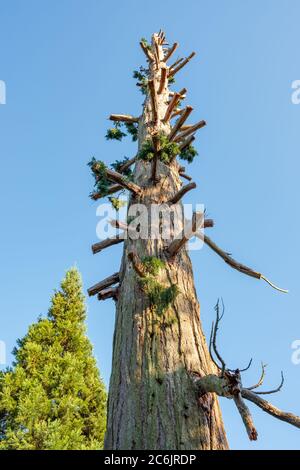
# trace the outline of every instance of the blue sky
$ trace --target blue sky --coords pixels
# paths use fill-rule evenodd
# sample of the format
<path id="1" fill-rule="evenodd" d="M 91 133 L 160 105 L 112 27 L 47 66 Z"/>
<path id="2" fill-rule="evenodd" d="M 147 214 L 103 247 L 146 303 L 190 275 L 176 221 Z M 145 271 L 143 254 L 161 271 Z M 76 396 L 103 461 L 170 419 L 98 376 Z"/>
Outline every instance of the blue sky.
<path id="1" fill-rule="evenodd" d="M 207 119 L 208 126 L 199 132 L 196 146 L 200 155 L 188 170 L 198 184 L 197 189 L 186 198 L 186 202 L 203 202 L 216 225 L 209 234 L 219 245 L 232 252 L 238 260 L 262 272 L 280 285 L 291 289 L 288 295 L 277 293 L 265 284 L 233 271 L 207 248 L 192 254 L 202 319 L 207 334 L 214 315 L 213 307 L 218 297 L 223 296 L 227 310 L 221 330 L 220 347 L 231 368 L 244 365 L 252 355 L 255 363 L 244 378 L 245 386 L 258 379 L 261 359 L 269 364 L 265 388 L 278 384 L 281 369 L 285 372 L 286 381 L 283 391 L 269 398 L 275 405 L 299 415 L 300 366 L 291 362 L 291 342 L 300 338 L 299 301 L 299 254 L 298 249 L 299 217 L 299 139 L 300 107 L 291 103 L 291 83 L 300 78 L 299 25 L 300 4 L 298 0 L 204 1 L 200 0 L 140 2 L 136 0 L 110 2 L 101 0 L 0 0 L 1 40 L 0 79 L 6 82 L 7 104 L 0 106 L 0 202 L 1 206 L 0 337 L 11 351 L 17 338 L 25 334 L 29 324 L 48 309 L 50 297 L 68 268 L 75 264 L 80 268 L 86 288 L 117 270 L 122 249 L 118 246 L 93 257 L 89 246 L 96 241 L 96 205 L 88 198 L 93 182 L 86 164 L 93 155 L 107 162 L 134 155 L 135 149 L 129 139 L 123 143 L 106 142 L 104 138 L 110 112 L 138 114 L 141 109 L 142 98 L 132 79 L 132 71 L 145 61 L 137 42 L 163 27 L 170 42 L 178 41 L 183 55 L 195 50 L 197 55 L 178 77 L 176 87 L 188 89 L 188 103 L 194 106 L 194 120 Z M 250 443 L 232 402 L 222 399 L 221 403 L 231 449 L 300 449 L 300 431 L 276 420 L 250 405 L 259 435 L 258 443 Z M 88 330 L 105 382 L 109 381 L 114 315 L 114 302 L 99 303 L 92 298 L 88 303 Z"/>

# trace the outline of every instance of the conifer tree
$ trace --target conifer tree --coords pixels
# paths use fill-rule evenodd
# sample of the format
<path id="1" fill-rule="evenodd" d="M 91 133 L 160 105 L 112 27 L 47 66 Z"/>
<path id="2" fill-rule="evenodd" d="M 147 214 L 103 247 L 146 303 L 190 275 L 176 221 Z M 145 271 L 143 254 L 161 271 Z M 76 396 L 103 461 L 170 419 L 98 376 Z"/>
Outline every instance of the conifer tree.
<path id="1" fill-rule="evenodd" d="M 197 154 L 193 144 L 196 132 L 206 125 L 206 121 L 187 123 L 194 108 L 182 105 L 187 96 L 187 89 L 171 90 L 179 73 L 195 55 L 194 51 L 188 57 L 171 60 L 179 44 L 168 45 L 164 31 L 152 35 L 151 44 L 144 38 L 139 42 L 147 63 L 134 72 L 137 85 L 145 97 L 141 115 L 112 114 L 109 119 L 115 123 L 106 134 L 107 139 L 121 141 L 128 133 L 137 144 L 137 150 L 132 158 L 114 163 L 109 167 L 100 160 L 92 159 L 90 166 L 94 175 L 96 190 L 90 196 L 95 200 L 108 196 L 116 210 L 120 205 L 117 195 L 122 191 L 129 191 L 127 221 L 114 220 L 110 222 L 121 231 L 117 235 L 94 244 L 91 251 L 96 254 L 113 245 L 123 243 L 123 257 L 118 271 L 90 288 L 89 295 L 96 295 L 100 301 L 113 297 L 116 303 L 116 316 L 111 377 L 108 404 L 108 422 L 104 449 L 142 449 L 219 450 L 229 448 L 218 402 L 218 396 L 230 399 L 237 406 L 250 440 L 257 440 L 257 433 L 246 400 L 251 402 L 273 416 L 300 428 L 300 417 L 280 410 L 260 396 L 281 390 L 283 378 L 278 388 L 268 391 L 257 391 L 265 377 L 265 366 L 257 384 L 246 388 L 241 374 L 245 369 L 228 369 L 217 345 L 217 334 L 221 317 L 218 304 L 216 308 L 216 321 L 212 328 L 208 346 L 201 326 L 199 306 L 194 283 L 192 264 L 187 249 L 188 240 L 197 236 L 230 266 L 244 274 L 266 282 L 279 291 L 287 292 L 276 286 L 262 274 L 238 262 L 199 229 L 212 227 L 213 221 L 205 218 L 203 212 L 195 212 L 190 220 L 186 220 L 182 200 L 186 193 L 197 188 L 191 176 L 187 175 L 179 160 L 191 163 Z M 188 180 L 189 184 L 183 184 L 182 178 Z"/>
<path id="2" fill-rule="evenodd" d="M 31 325 L 25 337 L 18 341 L 18 347 L 14 350 L 15 360 L 13 367 L 0 375 L 0 449 L 51 450 L 60 450 L 79 449 L 85 450 L 102 448 L 106 419 L 106 391 L 99 374 L 95 360 L 92 354 L 92 347 L 86 335 L 85 321 L 86 313 L 80 275 L 76 269 L 72 268 L 67 273 L 61 284 L 61 289 L 54 294 L 47 318 L 40 318 L 37 323 Z"/>

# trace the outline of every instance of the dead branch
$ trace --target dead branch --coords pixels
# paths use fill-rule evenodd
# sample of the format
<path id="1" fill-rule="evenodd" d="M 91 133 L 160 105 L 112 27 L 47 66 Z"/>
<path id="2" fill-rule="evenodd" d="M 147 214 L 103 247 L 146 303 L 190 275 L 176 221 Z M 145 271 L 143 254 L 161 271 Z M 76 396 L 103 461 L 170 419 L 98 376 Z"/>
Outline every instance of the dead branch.
<path id="1" fill-rule="evenodd" d="M 179 93 L 175 93 L 170 102 L 166 111 L 163 121 L 166 122 L 169 120 L 174 108 L 176 107 L 181 98 L 181 96 Z"/>
<path id="2" fill-rule="evenodd" d="M 130 181 L 129 181 L 121 174 L 112 170 L 108 169 L 106 169 L 106 174 L 108 179 L 112 181 L 129 190 L 135 194 L 140 195 L 142 192 L 142 188 L 134 183 Z"/>
<path id="3" fill-rule="evenodd" d="M 158 120 L 158 108 L 157 95 L 154 80 L 152 79 L 153 80 L 149 80 L 148 83 L 150 94 L 152 106 L 153 118 L 153 120 L 156 124 Z"/>
<path id="4" fill-rule="evenodd" d="M 236 405 L 245 425 L 250 440 L 256 440 L 257 435 L 250 412 L 243 400 L 244 399 L 248 400 L 259 406 L 262 410 L 279 419 L 300 428 L 300 417 L 290 413 L 283 412 L 259 396 L 259 392 L 253 392 L 252 390 L 259 387 L 263 382 L 265 371 L 265 365 L 262 364 L 262 374 L 257 384 L 248 388 L 244 388 L 242 384 L 241 375 L 242 370 L 238 369 L 234 370 L 226 368 L 225 361 L 217 350 L 216 342 L 218 327 L 224 313 L 224 304 L 222 315 L 219 312 L 219 300 L 216 307 L 216 321 L 212 328 L 210 337 L 209 350 L 212 360 L 216 366 L 220 375 L 210 374 L 203 376 L 196 372 L 191 371 L 191 378 L 197 389 L 198 396 L 202 396 L 208 393 L 215 393 L 220 396 L 228 398 L 233 398 Z M 283 383 L 283 373 L 281 383 L 277 389 L 262 393 L 275 393 L 281 390 Z M 213 350 L 221 365 L 217 362 L 212 353 Z M 248 366 L 245 370 L 250 367 L 251 361 Z"/>
<path id="5" fill-rule="evenodd" d="M 110 120 L 118 122 L 136 123 L 138 123 L 139 119 L 138 117 L 134 117 L 130 115 L 116 114 L 111 114 L 109 118 L 109 120 Z"/>
<path id="6" fill-rule="evenodd" d="M 262 370 L 260 378 L 258 382 L 254 385 L 250 387 L 247 387 L 247 390 L 253 390 L 261 386 L 263 383 L 265 376 L 265 371 L 266 365 L 262 363 L 261 366 L 262 366 Z"/>
<path id="7" fill-rule="evenodd" d="M 101 252 L 102 250 L 106 248 L 123 242 L 125 238 L 121 238 L 119 235 L 118 237 L 112 238 L 107 238 L 107 239 L 97 243 L 93 244 L 91 248 L 92 248 L 93 255 L 94 254 Z"/>
<path id="8" fill-rule="evenodd" d="M 256 441 L 258 436 L 258 434 L 255 428 L 251 414 L 243 399 L 242 398 L 241 393 L 238 393 L 238 394 L 234 396 L 234 401 L 244 423 L 247 433 L 249 437 L 250 441 Z"/>
<path id="9" fill-rule="evenodd" d="M 118 300 L 119 286 L 111 288 L 105 289 L 104 289 L 99 292 L 97 297 L 99 301 L 106 300 L 110 298 L 114 298 L 112 299 L 116 301 Z"/>
<path id="10" fill-rule="evenodd" d="M 188 129 L 184 131 L 180 134 L 174 139 L 177 142 L 182 141 L 183 139 L 197 131 L 197 130 L 203 128 L 205 125 L 206 127 L 206 121 L 202 120 L 196 124 Z"/>
<path id="11" fill-rule="evenodd" d="M 102 290 L 107 288 L 114 284 L 118 283 L 120 279 L 119 272 L 117 272 L 103 280 L 90 288 L 87 290 L 89 296 L 93 296 L 95 295 Z"/>
<path id="12" fill-rule="evenodd" d="M 177 121 L 173 128 L 172 129 L 169 135 L 169 140 L 172 141 L 178 132 L 181 128 L 184 123 L 188 118 L 193 110 L 193 107 L 191 106 L 187 106 L 181 116 Z"/>
<path id="13" fill-rule="evenodd" d="M 280 420 L 288 423 L 296 427 L 300 428 L 300 417 L 291 413 L 282 411 L 267 401 L 261 398 L 255 393 L 245 388 L 243 388 L 241 392 L 243 398 L 250 401 L 259 407 L 264 411 L 274 417 Z"/>
<path id="14" fill-rule="evenodd" d="M 167 62 L 167 61 L 173 54 L 178 47 L 179 44 L 176 41 L 171 48 L 167 51 L 164 57 L 164 61 Z"/>
<path id="15" fill-rule="evenodd" d="M 169 202 L 169 204 L 176 204 L 185 194 L 191 190 L 196 188 L 197 186 L 195 182 L 192 182 L 182 187 L 173 197 Z"/>
<path id="16" fill-rule="evenodd" d="M 196 211 L 193 215 L 191 223 L 186 227 L 182 231 L 179 238 L 177 238 L 172 241 L 167 249 L 168 254 L 171 258 L 175 256 L 183 247 L 187 243 L 190 238 L 192 238 L 203 223 L 204 219 L 204 214 Z"/>
<path id="17" fill-rule="evenodd" d="M 279 392 L 282 388 L 284 383 L 284 376 L 282 370 L 281 373 L 281 381 L 278 387 L 275 389 L 267 391 L 260 391 L 254 392 L 258 395 L 262 395 L 271 394 Z"/>
<path id="18" fill-rule="evenodd" d="M 257 279 L 262 279 L 266 281 L 266 278 L 261 273 L 257 272 L 233 259 L 230 254 L 224 251 L 218 246 L 207 236 L 197 232 L 196 236 L 202 240 L 218 255 L 230 266 L 235 269 L 244 274 Z M 279 291 L 284 293 L 288 293 L 288 291 L 284 289 L 280 288 L 276 286 L 267 279 L 268 284 L 269 284 L 275 289 Z"/>
<path id="19" fill-rule="evenodd" d="M 167 70 L 165 66 L 163 67 L 161 67 L 161 75 L 159 88 L 157 93 L 160 94 L 162 93 L 165 88 L 167 81 Z"/>
<path id="20" fill-rule="evenodd" d="M 154 58 L 152 53 L 151 52 L 141 40 L 140 45 L 147 58 L 150 62 L 153 62 Z"/>
<path id="21" fill-rule="evenodd" d="M 128 254 L 128 258 L 137 274 L 141 277 L 145 277 L 146 273 L 146 272 L 137 254 L 133 252 L 129 252 Z"/>
<path id="22" fill-rule="evenodd" d="M 169 74 L 169 76 L 176 76 L 174 75 L 183 68 L 196 54 L 195 52 L 192 52 L 190 55 L 173 69 L 170 69 Z"/>
<path id="23" fill-rule="evenodd" d="M 123 186 L 116 184 L 114 185 L 112 185 L 109 187 L 107 192 L 106 195 L 110 195 L 115 193 L 124 189 Z M 95 192 L 90 195 L 91 199 L 96 200 L 100 199 L 100 198 L 104 197 L 103 194 L 99 193 L 100 192 Z"/>

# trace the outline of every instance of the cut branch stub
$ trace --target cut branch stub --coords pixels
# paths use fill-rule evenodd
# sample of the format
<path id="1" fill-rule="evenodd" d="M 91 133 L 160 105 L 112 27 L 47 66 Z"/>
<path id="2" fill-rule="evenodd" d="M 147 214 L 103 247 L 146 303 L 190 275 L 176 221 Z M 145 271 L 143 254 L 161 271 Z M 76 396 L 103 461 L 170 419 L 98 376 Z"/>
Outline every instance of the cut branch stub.
<path id="1" fill-rule="evenodd" d="M 182 142 L 179 146 L 179 147 L 181 151 L 185 149 L 187 147 L 192 144 L 192 143 L 195 139 L 195 136 L 193 135 L 184 140 Z"/>
<path id="2" fill-rule="evenodd" d="M 206 121 L 202 120 L 196 124 L 188 129 L 184 131 L 180 134 L 174 139 L 177 142 L 182 141 L 183 139 L 197 131 L 197 130 L 203 128 L 205 125 L 206 127 Z"/>
<path id="3" fill-rule="evenodd" d="M 164 90 L 166 86 L 167 80 L 167 70 L 165 66 L 163 67 L 161 67 L 161 75 L 159 88 L 158 90 L 158 94 L 161 94 Z"/>
<path id="4" fill-rule="evenodd" d="M 156 124 L 158 120 L 158 110 L 157 95 L 154 81 L 153 79 L 148 81 L 148 85 L 150 93 L 151 101 L 152 104 L 153 120 Z"/>
<path id="5" fill-rule="evenodd" d="M 135 194 L 140 195 L 142 192 L 142 188 L 134 183 L 129 181 L 121 174 L 112 170 L 108 169 L 106 169 L 106 174 L 108 179 L 112 181 L 117 183 L 123 187 L 129 190 Z"/>
<path id="6" fill-rule="evenodd" d="M 175 136 L 181 128 L 184 123 L 188 118 L 193 110 L 193 107 L 189 106 L 187 106 L 181 116 L 176 123 L 172 129 L 169 135 L 169 140 L 171 141 L 173 140 Z"/>
<path id="7" fill-rule="evenodd" d="M 168 50 L 164 57 L 164 61 L 166 62 L 173 54 L 178 47 L 179 44 L 176 42 L 175 42 L 172 47 Z"/>
<path id="8" fill-rule="evenodd" d="M 138 117 L 134 117 L 130 115 L 116 114 L 111 114 L 109 118 L 111 120 L 117 122 L 137 123 L 138 123 L 139 119 Z"/>
<path id="9" fill-rule="evenodd" d="M 105 195 L 102 194 L 98 192 L 93 193 L 90 195 L 91 199 L 95 200 L 95 201 L 107 195 L 110 195 L 122 190 L 123 188 L 123 186 L 116 184 L 114 184 L 109 187 Z"/>
<path id="10" fill-rule="evenodd" d="M 98 300 L 103 301 L 101 300 L 106 300 L 110 298 L 112 298 L 116 301 L 118 300 L 119 288 L 119 286 L 115 287 L 101 290 L 98 294 Z"/>
<path id="11" fill-rule="evenodd" d="M 153 55 L 144 43 L 142 40 L 140 43 L 140 45 L 147 58 L 150 62 L 153 62 L 154 58 Z"/>
<path id="12" fill-rule="evenodd" d="M 185 194 L 191 190 L 196 188 L 197 186 L 195 182 L 193 182 L 191 183 L 186 185 L 181 188 L 174 196 L 169 202 L 169 204 L 176 204 Z"/>
<path id="13" fill-rule="evenodd" d="M 193 215 L 192 220 L 183 230 L 178 238 L 174 239 L 170 244 L 167 250 L 169 257 L 174 257 L 183 247 L 188 241 L 190 239 L 194 236 L 203 223 L 204 219 L 204 214 L 200 212 L 195 212 Z"/>
<path id="14" fill-rule="evenodd" d="M 121 236 L 119 236 L 115 238 L 107 238 L 107 239 L 100 242 L 96 243 L 92 245 L 92 250 L 93 254 L 99 253 L 100 252 L 104 249 L 111 246 L 121 243 L 124 241 L 124 238 L 121 238 Z"/>
<path id="15" fill-rule="evenodd" d="M 107 288 L 114 284 L 118 283 L 120 279 L 119 272 L 117 272 L 112 275 L 106 278 L 102 281 L 100 282 L 88 289 L 88 291 L 87 291 L 89 296 L 93 296 L 95 295 L 102 290 Z"/>
<path id="16" fill-rule="evenodd" d="M 181 98 L 181 97 L 180 93 L 175 93 L 170 102 L 166 111 L 163 121 L 166 122 L 169 120 L 174 109 L 177 105 Z"/>
<path id="17" fill-rule="evenodd" d="M 169 72 L 169 76 L 173 77 L 177 73 L 196 55 L 195 51 L 194 53 L 193 51 L 190 55 L 173 69 L 172 68 Z"/>
<path id="18" fill-rule="evenodd" d="M 137 254 L 133 252 L 129 252 L 128 254 L 128 258 L 139 277 L 145 277 L 146 273 L 145 269 L 139 258 Z"/>

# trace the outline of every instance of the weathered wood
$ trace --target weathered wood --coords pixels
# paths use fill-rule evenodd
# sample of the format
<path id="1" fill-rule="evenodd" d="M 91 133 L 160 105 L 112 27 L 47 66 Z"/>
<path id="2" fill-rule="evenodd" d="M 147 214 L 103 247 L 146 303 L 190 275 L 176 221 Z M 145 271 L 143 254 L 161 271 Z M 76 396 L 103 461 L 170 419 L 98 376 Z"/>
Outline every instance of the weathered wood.
<path id="1" fill-rule="evenodd" d="M 139 119 L 138 117 L 134 117 L 130 115 L 116 114 L 111 114 L 109 118 L 110 120 L 118 122 L 136 123 L 137 123 Z"/>
<path id="2" fill-rule="evenodd" d="M 193 110 L 193 107 L 191 106 L 187 106 L 181 116 L 177 121 L 173 128 L 172 129 L 169 136 L 169 140 L 172 141 L 178 132 L 181 128 L 184 123 L 188 118 Z"/>
<path id="3" fill-rule="evenodd" d="M 165 251 L 166 241 L 162 238 L 151 238 L 132 240 L 128 237 L 125 241 L 120 276 L 121 282 L 116 310 L 116 317 L 113 352 L 112 372 L 110 381 L 108 407 L 108 419 L 105 443 L 105 450 L 129 449 L 165 449 L 192 450 L 227 449 L 228 447 L 217 399 L 211 397 L 199 400 L 191 384 L 189 369 L 197 370 L 203 375 L 214 372 L 214 365 L 211 361 L 199 319 L 199 306 L 194 285 L 191 262 L 184 246 L 173 261 L 169 263 Z M 134 182 L 144 188 L 140 200 L 147 209 L 150 215 L 153 204 L 165 204 L 182 188 L 176 160 L 167 165 L 158 160 L 157 171 L 160 180 L 154 186 L 151 179 L 152 165 L 138 159 L 134 171 Z M 155 278 L 164 287 L 177 286 L 179 293 L 161 315 L 150 305 L 148 295 L 144 288 L 147 278 L 140 278 L 127 255 L 132 252 L 137 255 L 139 264 L 146 257 L 155 256 L 166 263 Z M 163 122 L 160 118 L 154 126 L 151 96 L 147 95 L 139 125 L 139 148 L 156 132 L 164 132 L 167 136 L 171 130 L 169 119 Z M 169 93 L 167 87 L 162 93 L 157 95 L 159 117 L 166 116 Z M 150 79 L 154 80 L 157 87 L 160 81 L 163 52 L 161 45 L 159 51 L 159 70 L 152 62 L 150 66 Z M 128 210 L 130 214 L 134 201 L 130 200 Z M 151 216 L 148 224 L 152 227 L 155 220 Z M 180 220 L 175 230 L 182 230 Z M 153 38 L 152 47 L 159 36 Z"/>
<path id="4" fill-rule="evenodd" d="M 96 284 L 87 290 L 89 296 L 93 296 L 95 295 L 102 290 L 107 288 L 114 284 L 118 283 L 120 279 L 120 275 L 119 272 L 117 272 L 112 275 L 106 278 L 100 282 Z"/>
<path id="5" fill-rule="evenodd" d="M 100 252 L 104 249 L 111 246 L 124 242 L 124 239 L 120 238 L 107 238 L 107 239 L 100 242 L 98 242 L 92 245 L 92 250 L 93 254 L 99 253 Z"/>

